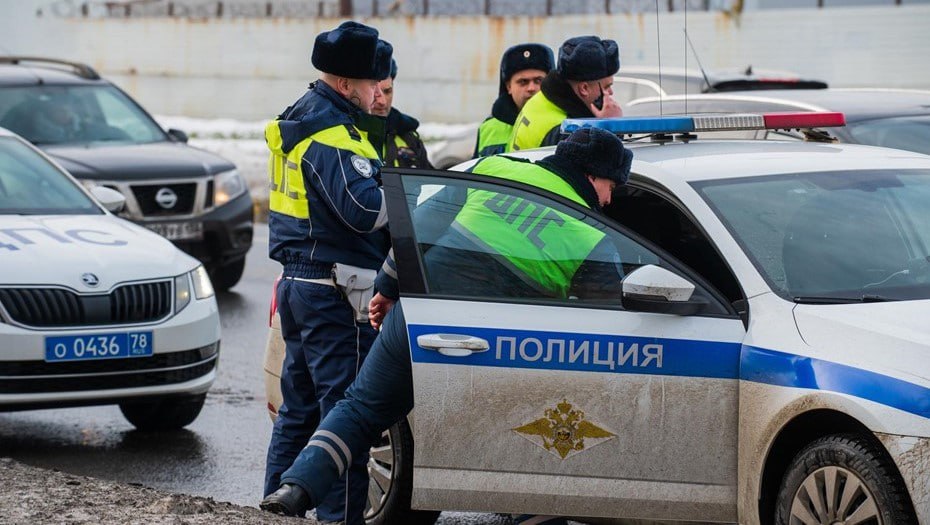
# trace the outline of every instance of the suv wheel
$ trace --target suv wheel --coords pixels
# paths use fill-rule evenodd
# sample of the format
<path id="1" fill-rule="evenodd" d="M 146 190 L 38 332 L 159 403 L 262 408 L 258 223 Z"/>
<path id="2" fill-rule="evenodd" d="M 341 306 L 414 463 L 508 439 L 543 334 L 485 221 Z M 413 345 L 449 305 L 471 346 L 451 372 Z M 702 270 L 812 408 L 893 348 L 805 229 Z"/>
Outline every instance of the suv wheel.
<path id="1" fill-rule="evenodd" d="M 221 266 L 217 267 L 212 271 L 210 276 L 214 288 L 219 291 L 227 291 L 239 282 L 244 272 L 245 262 L 245 257 L 234 262 Z"/>
<path id="2" fill-rule="evenodd" d="M 193 396 L 165 398 L 154 400 L 126 402 L 119 405 L 121 411 L 126 419 L 138 429 L 144 431 L 161 431 L 178 430 L 192 423 L 198 416 L 204 404 L 206 393 Z"/>
<path id="3" fill-rule="evenodd" d="M 413 475 L 413 437 L 408 422 L 404 419 L 387 430 L 382 436 L 381 442 L 370 450 L 370 457 L 368 468 L 370 481 L 368 506 L 365 512 L 366 525 L 387 525 L 397 523 L 416 525 L 432 525 L 437 519 L 440 513 L 436 511 L 419 511 L 410 509 Z"/>
<path id="4" fill-rule="evenodd" d="M 848 434 L 827 436 L 814 441 L 795 456 L 788 468 L 778 495 L 775 523 L 788 525 L 803 524 L 822 524 L 865 523 L 879 525 L 916 524 L 906 489 L 894 465 L 879 446 L 863 436 Z"/>

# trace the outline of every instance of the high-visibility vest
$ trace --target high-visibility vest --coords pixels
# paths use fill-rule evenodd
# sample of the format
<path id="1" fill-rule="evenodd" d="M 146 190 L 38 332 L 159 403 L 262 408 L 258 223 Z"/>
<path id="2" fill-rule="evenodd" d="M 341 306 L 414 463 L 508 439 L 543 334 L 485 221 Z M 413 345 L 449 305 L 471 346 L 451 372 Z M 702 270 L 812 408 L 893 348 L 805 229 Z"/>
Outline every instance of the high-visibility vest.
<path id="1" fill-rule="evenodd" d="M 509 193 L 472 189 L 467 194 L 465 203 L 453 222 L 453 228 L 492 254 L 519 277 L 548 296 L 567 298 L 574 275 L 594 248 L 605 236 L 603 232 L 574 217 L 538 203 Z M 528 161 L 501 156 L 492 156 L 479 161 L 471 171 L 477 173 L 526 184 L 552 192 L 584 206 L 589 207 L 569 184 L 555 173 Z"/>
<path id="2" fill-rule="evenodd" d="M 481 157 L 504 153 L 513 129 L 513 126 L 492 116 L 485 120 L 479 127 L 476 151 L 476 156 Z"/>
<path id="3" fill-rule="evenodd" d="M 547 98 L 543 92 L 539 91 L 526 102 L 515 122 L 505 151 L 509 152 L 541 147 L 547 134 L 556 126 L 560 126 L 567 116 L 566 112 Z"/>
<path id="4" fill-rule="evenodd" d="M 300 219 L 308 219 L 310 215 L 304 179 L 302 158 L 313 142 L 318 142 L 338 149 L 347 150 L 364 157 L 377 164 L 381 162 L 377 152 L 367 139 L 367 133 L 352 126 L 338 125 L 320 131 L 303 140 L 285 154 L 282 154 L 282 139 L 277 121 L 271 121 L 266 125 L 265 136 L 272 153 L 269 159 L 270 189 L 269 196 L 269 210 Z"/>

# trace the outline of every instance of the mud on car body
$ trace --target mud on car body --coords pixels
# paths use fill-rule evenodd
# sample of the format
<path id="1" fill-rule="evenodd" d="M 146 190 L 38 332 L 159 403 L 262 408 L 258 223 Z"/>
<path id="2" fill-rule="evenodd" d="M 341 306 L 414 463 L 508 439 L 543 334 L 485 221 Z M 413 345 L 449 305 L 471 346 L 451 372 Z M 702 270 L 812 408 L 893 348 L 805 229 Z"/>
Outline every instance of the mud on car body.
<path id="1" fill-rule="evenodd" d="M 88 191 L 49 158 L 21 138 L 0 127 L 0 411 L 91 405 L 118 404 L 127 420 L 142 430 L 178 429 L 194 421 L 215 378 L 220 339 L 219 316 L 211 282 L 202 265 L 153 232 L 111 214 L 125 205 L 124 197 L 114 190 L 97 186 Z"/>
<path id="2" fill-rule="evenodd" d="M 930 360 L 930 335 L 925 324 L 930 301 L 930 157 L 917 153 L 865 146 L 795 142 L 695 139 L 694 132 L 708 129 L 819 128 L 844 123 L 842 114 L 798 114 L 565 121 L 565 126 L 600 126 L 627 137 L 635 156 L 630 181 L 614 195 L 612 203 L 600 214 L 537 188 L 462 172 L 385 170 L 384 179 L 413 367 L 415 407 L 406 423 L 412 427 L 413 447 L 394 444 L 394 456 L 411 462 L 416 476 L 390 478 L 395 486 L 410 486 L 410 508 L 558 515 L 596 522 L 617 518 L 660 522 L 819 523 L 928 523 L 930 519 Z M 446 295 L 422 261 L 463 206 L 460 196 L 476 190 L 498 192 L 516 226 L 541 238 L 559 233 L 559 214 L 570 215 L 604 232 L 617 248 L 618 257 L 593 262 L 614 265 L 624 293 L 613 299 Z M 520 152 L 520 156 L 537 161 L 552 149 Z"/>
<path id="3" fill-rule="evenodd" d="M 163 131 L 150 115 L 130 97 L 87 65 L 45 58 L 0 56 L 0 125 L 15 132 L 41 148 L 87 187 L 105 186 L 124 194 L 126 205 L 120 216 L 138 223 L 169 239 L 184 251 L 203 262 L 216 288 L 224 290 L 236 284 L 243 273 L 246 254 L 252 243 L 253 225 L 252 201 L 245 181 L 230 161 L 216 155 L 187 145 L 187 136 L 179 130 Z"/>

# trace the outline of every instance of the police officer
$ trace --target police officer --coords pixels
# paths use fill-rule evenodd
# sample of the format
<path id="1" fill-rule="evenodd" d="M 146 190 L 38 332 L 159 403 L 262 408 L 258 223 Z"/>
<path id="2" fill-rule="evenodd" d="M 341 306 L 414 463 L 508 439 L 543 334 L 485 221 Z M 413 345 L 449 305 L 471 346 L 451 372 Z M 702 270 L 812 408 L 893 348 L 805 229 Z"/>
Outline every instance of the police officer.
<path id="1" fill-rule="evenodd" d="M 420 124 L 416 119 L 401 112 L 393 106 L 394 91 L 397 72 L 397 63 L 392 58 L 390 76 L 379 83 L 382 94 L 372 105 L 371 115 L 364 116 L 359 125 L 367 132 L 369 140 L 381 153 L 385 165 L 408 168 L 432 168 L 423 142 L 416 131 Z"/>
<path id="2" fill-rule="evenodd" d="M 319 504 L 321 496 L 354 458 L 364 454 L 382 432 L 405 416 L 413 408 L 413 391 L 408 339 L 401 304 L 385 316 L 386 304 L 398 298 L 390 286 L 382 286 L 381 281 L 391 281 L 382 274 L 379 278 L 379 290 L 392 297 L 371 315 L 373 323 L 384 322 L 367 361 L 343 400 L 328 414 L 296 461 L 282 478 L 282 487 L 260 504 L 263 510 L 295 516 Z M 478 162 L 473 171 L 507 180 L 524 182 L 548 189 L 589 208 L 598 209 L 610 202 L 612 189 L 627 180 L 633 154 L 624 148 L 619 139 L 606 131 L 586 128 L 575 132 L 557 146 L 555 154 L 535 163 L 498 156 L 489 157 Z M 510 224 L 483 205 L 494 192 L 474 191 L 456 216 L 455 222 L 475 227 L 472 232 L 479 231 L 479 223 L 485 230 L 480 232 L 483 242 L 495 235 L 505 235 L 521 226 L 520 220 Z M 591 251 L 609 243 L 600 232 L 578 220 L 566 217 L 567 222 L 575 221 L 556 253 L 584 258 Z M 562 276 L 538 279 L 537 284 L 552 283 L 551 291 L 564 297 L 575 290 L 577 277 L 594 275 L 577 267 L 564 266 L 554 271 Z M 443 271 L 444 259 L 429 255 L 443 246 L 458 247 L 466 238 L 443 239 L 426 254 L 428 272 Z M 620 275 L 601 273 L 595 279 L 601 287 L 615 283 L 614 289 L 619 291 Z M 537 247 L 537 261 L 545 262 L 552 253 Z M 546 274 L 524 266 L 528 276 Z M 577 243 L 572 236 L 583 232 L 582 239 Z M 466 294 L 483 293 L 470 287 Z M 527 250 L 534 245 L 530 242 L 521 248 Z M 485 268 L 485 273 L 492 274 L 496 270 Z M 455 225 L 448 233 L 454 236 Z"/>
<path id="3" fill-rule="evenodd" d="M 554 59 L 552 50 L 543 44 L 527 43 L 509 47 L 502 56 L 500 69 L 499 95 L 492 106 L 491 115 L 479 127 L 476 147 L 474 157 L 486 156 L 504 152 L 511 134 L 516 117 L 526 102 L 539 91 L 542 81 L 554 67 Z"/>
<path id="4" fill-rule="evenodd" d="M 265 495 L 278 489 L 282 473 L 293 462 L 323 417 L 335 406 L 355 377 L 376 335 L 364 316 L 371 288 L 365 298 L 365 281 L 372 281 L 388 250 L 387 215 L 380 180 L 379 154 L 356 127 L 356 121 L 381 96 L 379 81 L 389 76 L 392 46 L 379 38 L 376 29 L 352 21 L 317 36 L 310 61 L 322 75 L 299 100 L 266 126 L 265 134 L 270 154 L 270 257 L 283 264 L 282 279 L 277 288 L 277 301 L 286 352 L 281 378 L 282 402 L 267 454 Z M 325 491 L 317 492 L 317 516 L 320 521 L 361 525 L 367 490 L 366 453 L 359 453 L 337 483 L 329 483 Z"/>
<path id="5" fill-rule="evenodd" d="M 513 151 L 554 145 L 559 141 L 561 123 L 566 118 L 617 117 L 622 115 L 622 110 L 612 97 L 613 76 L 618 72 L 620 66 L 618 45 L 614 40 L 603 40 L 595 36 L 582 36 L 569 39 L 563 43 L 559 50 L 558 67 L 543 80 L 540 91 L 525 104 L 515 122 L 506 151 Z"/>

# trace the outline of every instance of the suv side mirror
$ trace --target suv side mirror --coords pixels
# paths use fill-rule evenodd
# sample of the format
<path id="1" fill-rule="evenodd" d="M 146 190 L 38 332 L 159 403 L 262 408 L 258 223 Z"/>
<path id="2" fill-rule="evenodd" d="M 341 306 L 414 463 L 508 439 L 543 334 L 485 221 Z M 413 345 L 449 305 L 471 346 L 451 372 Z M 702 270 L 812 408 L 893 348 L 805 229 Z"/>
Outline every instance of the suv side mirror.
<path id="1" fill-rule="evenodd" d="M 113 214 L 121 212 L 125 206 L 126 200 L 124 196 L 118 191 L 102 186 L 95 186 L 89 190 L 91 195 L 102 205 Z"/>
<path id="2" fill-rule="evenodd" d="M 171 128 L 167 130 L 168 135 L 173 139 L 178 142 L 187 143 L 189 139 L 186 133 L 178 129 Z"/>
<path id="3" fill-rule="evenodd" d="M 687 280 L 668 270 L 654 265 L 645 265 L 628 274 L 622 281 L 622 297 L 621 302 L 624 308 L 635 311 L 681 315 L 691 315 L 697 312 L 707 304 L 706 299 L 692 297 L 696 286 Z"/>

